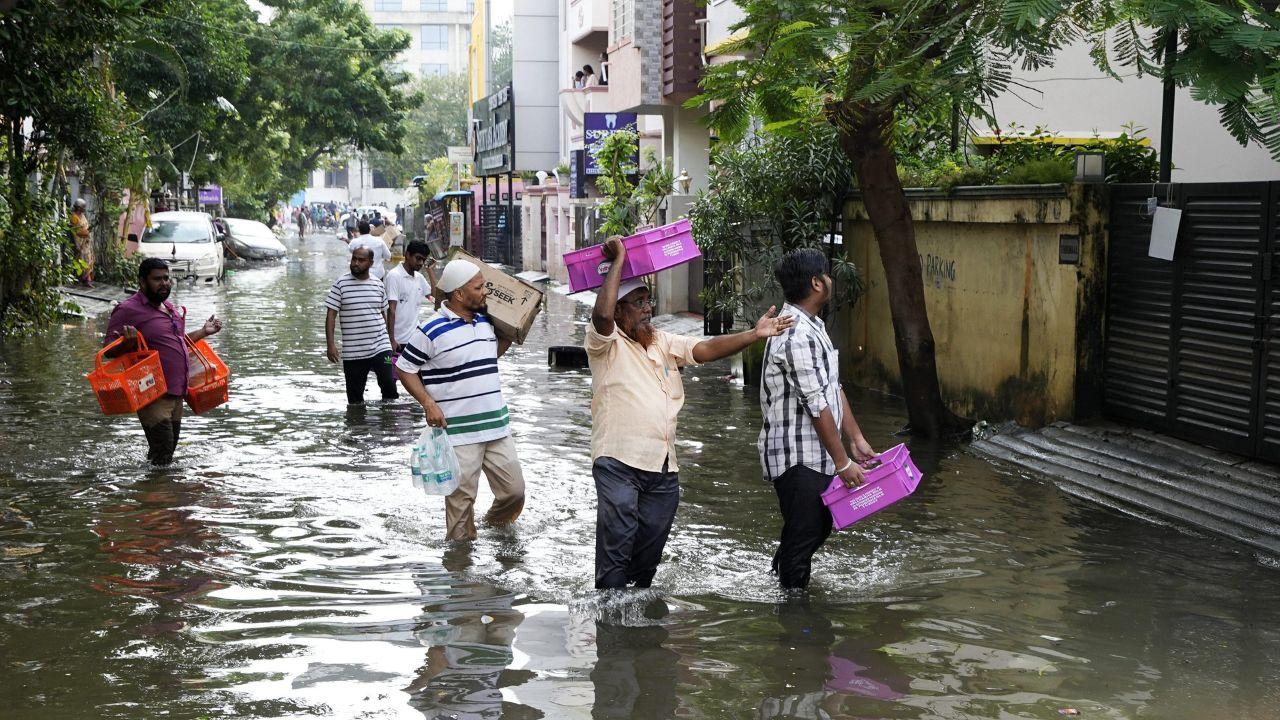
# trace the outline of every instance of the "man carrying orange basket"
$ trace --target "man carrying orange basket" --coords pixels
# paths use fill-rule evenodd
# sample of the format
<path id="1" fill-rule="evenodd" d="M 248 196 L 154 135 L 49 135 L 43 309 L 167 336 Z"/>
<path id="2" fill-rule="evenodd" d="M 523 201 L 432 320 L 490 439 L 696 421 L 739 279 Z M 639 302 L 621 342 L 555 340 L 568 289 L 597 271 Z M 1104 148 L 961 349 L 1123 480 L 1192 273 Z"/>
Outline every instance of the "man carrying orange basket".
<path id="1" fill-rule="evenodd" d="M 796 249 L 784 255 L 773 271 L 787 301 L 779 316 L 794 319 L 794 324 L 766 344 L 762 373 L 760 398 L 764 423 L 757 443 L 765 476 L 774 485 L 783 519 L 780 543 L 771 565 L 784 589 L 804 589 L 810 581 L 812 555 L 822 546 L 832 530 L 832 517 L 821 497 L 835 475 L 849 488 L 863 484 L 863 471 L 859 464 L 876 455 L 861 433 L 839 380 L 838 354 L 819 315 L 834 294 L 826 257 L 816 249 Z"/>
<path id="2" fill-rule="evenodd" d="M 193 343 L 219 332 L 224 325 L 213 315 L 198 329 L 189 333 L 185 331 L 185 307 L 177 308 L 168 300 L 173 284 L 167 263 L 161 258 L 147 258 L 138 266 L 139 291 L 112 310 L 105 338 L 105 344 L 123 337 L 123 342 L 107 354 L 111 357 L 136 350 L 136 337 L 141 334 L 148 346 L 158 352 L 168 393 L 137 412 L 149 446 L 148 459 L 154 465 L 161 466 L 170 464 L 179 439 L 184 397 L 187 391 L 190 364 L 185 337 Z"/>

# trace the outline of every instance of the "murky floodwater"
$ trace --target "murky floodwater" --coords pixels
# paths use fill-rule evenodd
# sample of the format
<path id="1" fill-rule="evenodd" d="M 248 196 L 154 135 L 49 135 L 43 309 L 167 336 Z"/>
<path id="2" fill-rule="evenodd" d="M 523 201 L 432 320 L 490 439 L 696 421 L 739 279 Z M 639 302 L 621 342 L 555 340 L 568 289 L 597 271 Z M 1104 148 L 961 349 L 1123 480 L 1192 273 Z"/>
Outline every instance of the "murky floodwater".
<path id="1" fill-rule="evenodd" d="M 186 718 L 331 716 L 337 718 L 1060 718 L 1069 707 L 1091 718 L 1276 718 L 1280 708 L 1280 575 L 1225 541 L 1187 536 L 1070 499 L 1047 483 L 1002 471 L 959 450 L 914 452 L 928 478 L 911 500 L 832 538 L 819 558 L 810 599 L 782 602 L 767 571 L 779 524 L 773 490 L 760 480 L 754 445 L 760 415 L 754 398 L 725 381 L 723 365 L 689 371 L 681 426 L 683 499 L 656 595 L 602 600 L 591 589 L 594 494 L 589 474 L 589 375 L 546 368 L 546 345 L 581 342 L 587 308 L 553 292 L 531 340 L 503 360 L 504 380 L 528 484 L 528 509 L 513 532 L 485 531 L 471 551 L 442 544 L 442 502 L 411 489 L 404 460 L 422 419 L 408 402 L 347 411 L 339 370 L 324 359 L 321 296 L 346 263 L 337 242 L 323 237 L 296 243 L 284 265 L 232 272 L 221 288 L 179 288 L 174 297 L 198 319 L 216 311 L 229 325 L 214 343 L 235 371 L 231 404 L 204 417 L 188 417 L 176 466 L 160 472 L 145 467 L 143 437 L 133 417 L 102 417 L 83 380 L 103 324 L 71 325 L 0 348 L 0 718 Z M 867 437 L 883 448 L 902 421 L 897 405 L 874 397 L 854 396 Z"/>

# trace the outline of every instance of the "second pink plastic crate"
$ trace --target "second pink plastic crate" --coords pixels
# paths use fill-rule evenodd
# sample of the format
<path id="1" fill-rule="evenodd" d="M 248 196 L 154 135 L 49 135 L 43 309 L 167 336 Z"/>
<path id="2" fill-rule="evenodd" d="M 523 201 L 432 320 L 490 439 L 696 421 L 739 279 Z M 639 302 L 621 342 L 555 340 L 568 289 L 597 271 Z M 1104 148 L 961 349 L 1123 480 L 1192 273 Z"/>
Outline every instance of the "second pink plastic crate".
<path id="1" fill-rule="evenodd" d="M 828 488 L 822 495 L 823 502 L 831 512 L 836 529 L 842 529 L 895 503 L 913 493 L 921 479 L 921 474 L 912 461 L 908 450 L 903 443 L 882 453 L 864 465 L 865 484 L 855 489 L 847 489 L 838 476 L 833 479 Z"/>
<path id="2" fill-rule="evenodd" d="M 646 275 L 689 262 L 701 256 L 701 252 L 693 240 L 690 220 L 682 219 L 673 223 L 643 231 L 623 239 L 628 253 L 620 279 L 625 280 Z M 564 253 L 571 293 L 601 287 L 611 264 L 604 259 L 603 244 Z"/>

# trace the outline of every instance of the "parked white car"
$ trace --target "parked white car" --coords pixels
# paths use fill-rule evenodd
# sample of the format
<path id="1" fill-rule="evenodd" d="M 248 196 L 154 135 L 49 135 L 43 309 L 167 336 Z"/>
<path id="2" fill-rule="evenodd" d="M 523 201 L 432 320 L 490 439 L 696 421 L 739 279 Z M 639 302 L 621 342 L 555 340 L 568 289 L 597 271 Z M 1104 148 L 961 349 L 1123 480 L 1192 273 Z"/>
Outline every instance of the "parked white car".
<path id="1" fill-rule="evenodd" d="M 198 281 L 213 282 L 222 278 L 224 274 L 223 250 L 220 238 L 209 213 L 190 211 L 170 211 L 153 214 L 151 218 L 151 226 L 143 235 L 139 244 L 139 252 L 146 257 L 156 257 L 168 261 L 171 275 L 175 280 L 192 278 Z"/>

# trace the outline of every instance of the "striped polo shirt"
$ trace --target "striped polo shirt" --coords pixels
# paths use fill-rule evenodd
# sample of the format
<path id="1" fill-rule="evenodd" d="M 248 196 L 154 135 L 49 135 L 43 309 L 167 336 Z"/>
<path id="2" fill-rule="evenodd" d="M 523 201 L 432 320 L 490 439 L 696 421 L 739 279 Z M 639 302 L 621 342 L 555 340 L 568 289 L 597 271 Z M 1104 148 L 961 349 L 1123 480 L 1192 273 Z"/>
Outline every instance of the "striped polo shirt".
<path id="1" fill-rule="evenodd" d="M 434 401 L 439 405 L 447 420 L 447 432 L 453 447 L 502 439 L 510 434 L 508 409 L 503 398 L 498 371 L 497 342 L 493 326 L 487 316 L 477 313 L 470 324 L 442 305 L 413 335 L 400 354 L 395 366 L 406 372 L 416 372 Z"/>
<path id="2" fill-rule="evenodd" d="M 342 338 L 341 356 L 344 361 L 366 359 L 391 350 L 386 324 L 387 299 L 383 282 L 371 276 L 364 280 L 357 280 L 349 272 L 342 275 L 331 287 L 325 299 L 325 307 L 337 312 Z"/>

